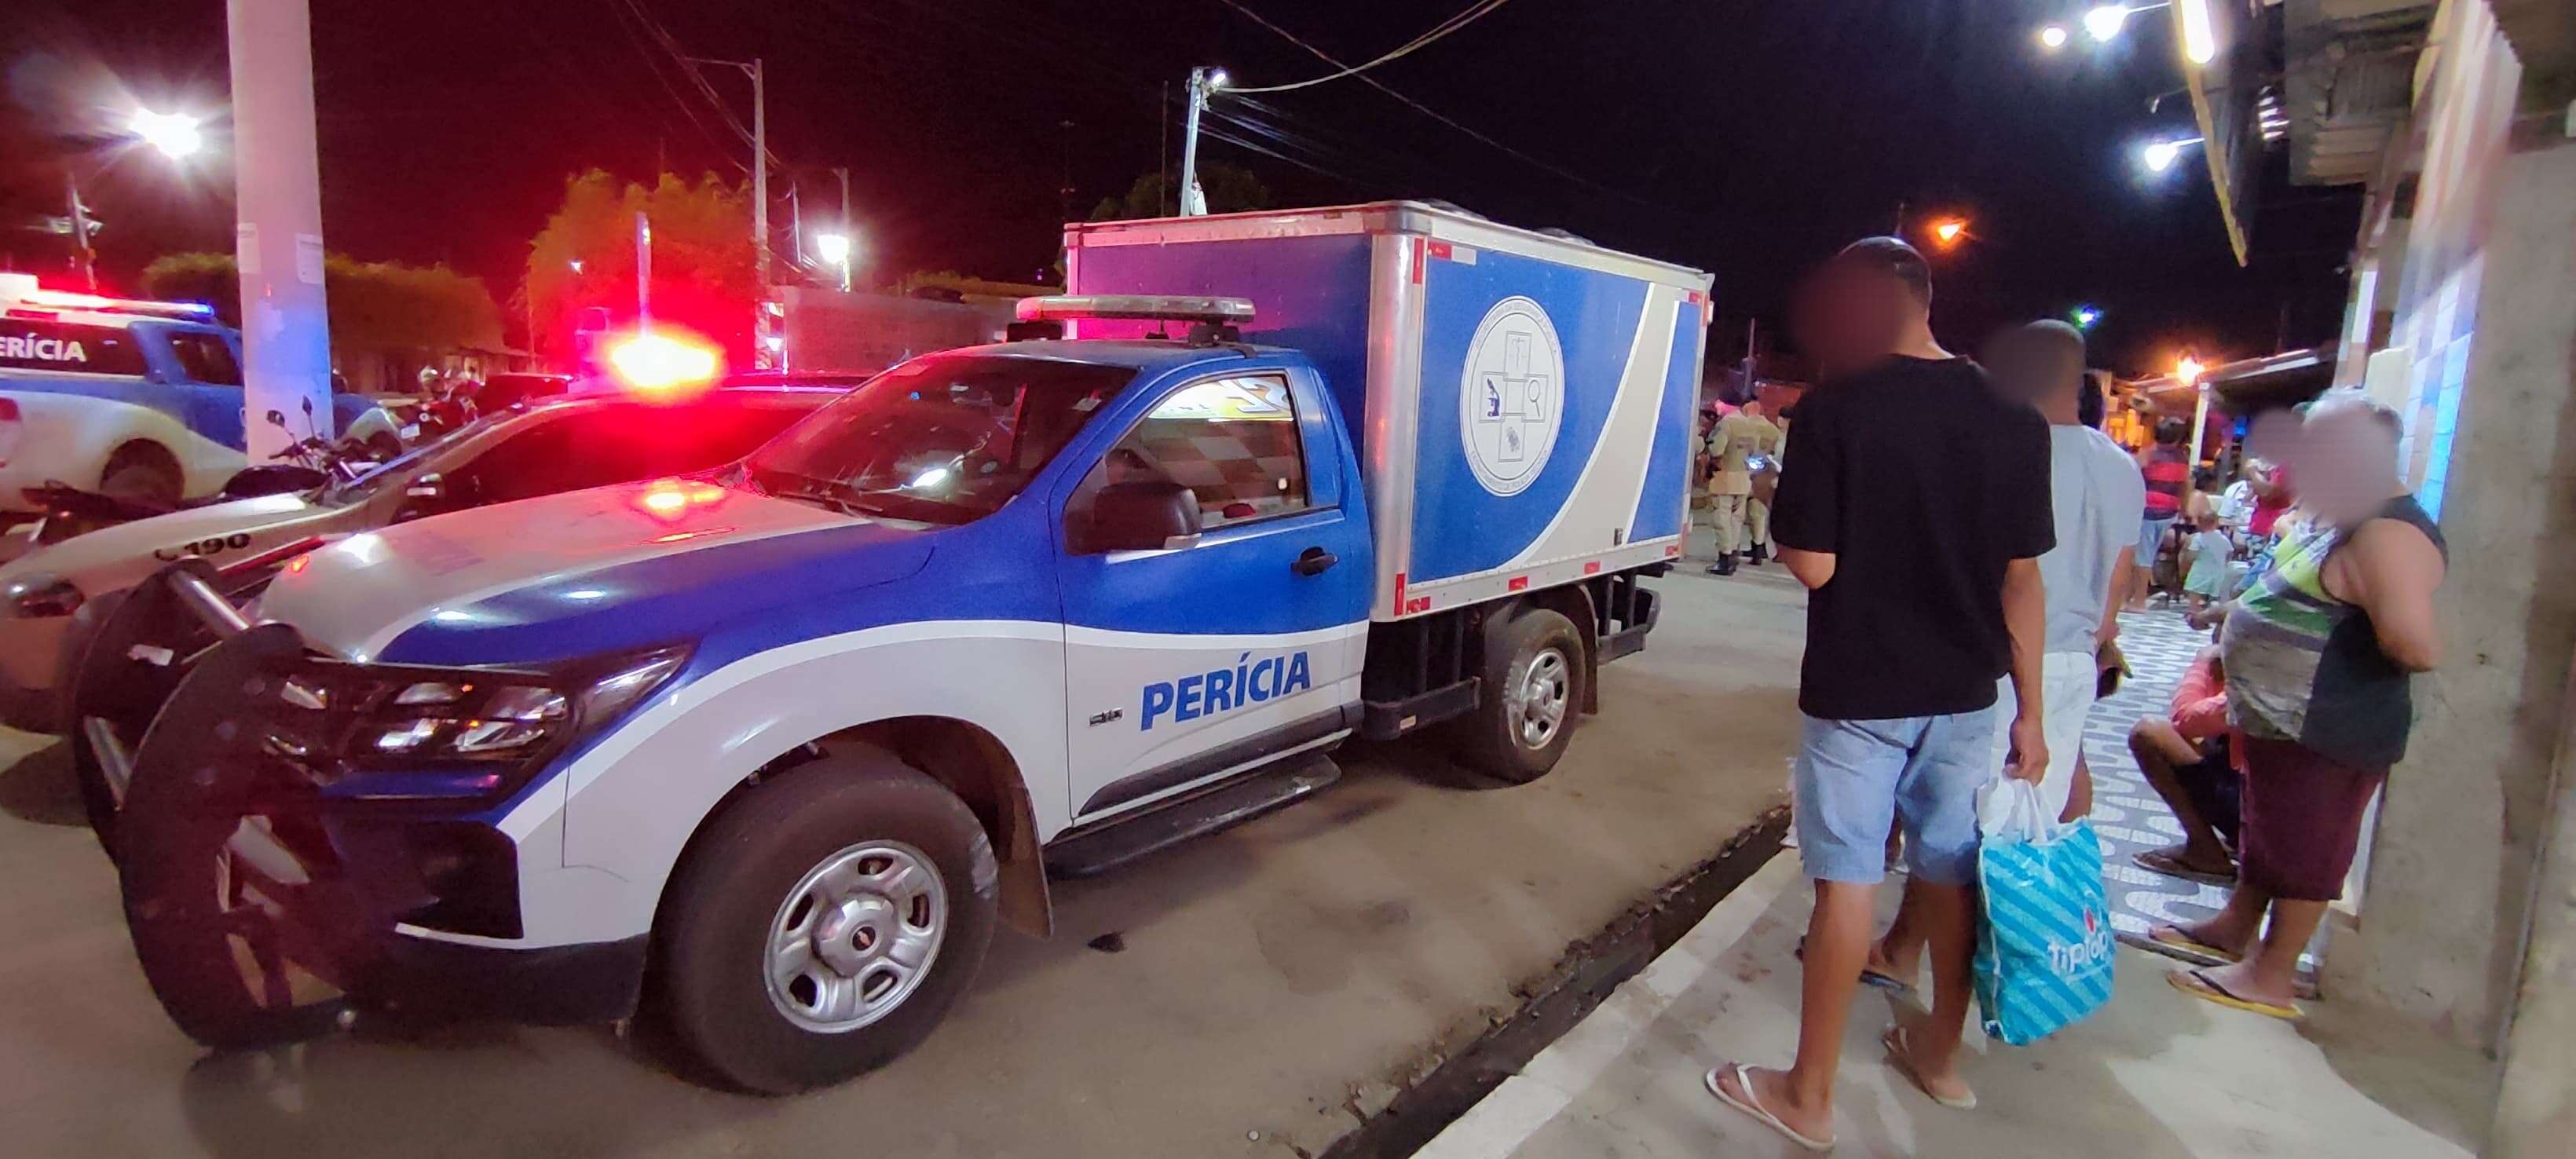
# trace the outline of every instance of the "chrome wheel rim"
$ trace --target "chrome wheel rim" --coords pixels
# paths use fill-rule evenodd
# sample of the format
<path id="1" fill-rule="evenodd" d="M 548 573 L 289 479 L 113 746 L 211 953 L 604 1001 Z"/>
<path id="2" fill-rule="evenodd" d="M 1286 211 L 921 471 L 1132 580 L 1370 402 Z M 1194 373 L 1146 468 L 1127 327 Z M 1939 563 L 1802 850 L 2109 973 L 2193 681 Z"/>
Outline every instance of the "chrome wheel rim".
<path id="1" fill-rule="evenodd" d="M 1570 700 L 1570 664 L 1564 653 L 1552 647 L 1541 651 L 1532 657 L 1518 679 L 1510 683 L 1506 699 L 1507 714 L 1523 747 L 1534 750 L 1544 748 L 1554 739 L 1563 725 Z"/>
<path id="2" fill-rule="evenodd" d="M 935 962 L 949 920 L 943 881 L 930 857 L 902 842 L 879 840 L 849 846 L 829 856 L 804 875 L 788 893 L 773 916 L 764 969 L 769 997 L 779 1013 L 799 1028 L 818 1033 L 841 1033 L 865 1027 L 885 1017 L 916 992 Z"/>

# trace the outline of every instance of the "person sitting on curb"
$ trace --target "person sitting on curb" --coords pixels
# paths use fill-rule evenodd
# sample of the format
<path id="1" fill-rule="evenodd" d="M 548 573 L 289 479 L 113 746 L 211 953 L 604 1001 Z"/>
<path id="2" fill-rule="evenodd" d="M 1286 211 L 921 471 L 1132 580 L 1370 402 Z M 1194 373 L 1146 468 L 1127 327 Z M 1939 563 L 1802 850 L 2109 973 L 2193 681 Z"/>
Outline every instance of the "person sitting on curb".
<path id="1" fill-rule="evenodd" d="M 2197 655 L 2174 690 L 2168 716 L 2142 718 L 2131 730 L 2127 744 L 2147 782 L 2166 803 L 2183 831 L 2182 844 L 2137 853 L 2134 859 L 2141 867 L 2170 876 L 2216 884 L 2233 883 L 2237 872 L 2233 850 L 2238 838 L 2240 778 L 2230 763 L 2223 667 L 2217 645 L 2211 644 Z"/>

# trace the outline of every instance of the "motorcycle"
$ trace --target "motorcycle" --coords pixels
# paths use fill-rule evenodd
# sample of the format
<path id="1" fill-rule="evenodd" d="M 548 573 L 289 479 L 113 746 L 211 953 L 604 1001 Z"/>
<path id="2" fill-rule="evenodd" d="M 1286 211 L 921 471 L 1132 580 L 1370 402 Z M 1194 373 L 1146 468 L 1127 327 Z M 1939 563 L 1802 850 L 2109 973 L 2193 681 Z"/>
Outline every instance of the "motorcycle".
<path id="1" fill-rule="evenodd" d="M 263 463 L 236 472 L 215 494 L 170 505 L 90 491 L 55 481 L 21 491 L 40 513 L 26 537 L 25 551 L 63 541 L 93 530 L 181 510 L 265 496 L 305 492 L 358 479 L 366 469 L 387 458 L 382 449 L 346 441 L 336 444 L 317 436 L 309 399 L 304 406 L 308 432 Z M 293 434 L 280 410 L 267 411 L 264 419 L 269 425 Z"/>

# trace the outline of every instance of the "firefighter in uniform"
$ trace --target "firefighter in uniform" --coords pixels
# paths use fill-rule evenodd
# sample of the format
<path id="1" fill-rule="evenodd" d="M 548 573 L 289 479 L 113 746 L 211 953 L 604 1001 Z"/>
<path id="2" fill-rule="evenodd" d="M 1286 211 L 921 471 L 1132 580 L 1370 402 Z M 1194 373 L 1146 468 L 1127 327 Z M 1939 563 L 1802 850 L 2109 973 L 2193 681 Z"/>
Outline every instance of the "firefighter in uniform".
<path id="1" fill-rule="evenodd" d="M 1777 456 L 1784 441 L 1782 431 L 1762 414 L 1763 405 L 1757 397 L 1720 421 L 1707 442 L 1711 465 L 1708 488 L 1712 503 L 1718 560 L 1708 569 L 1711 574 L 1730 575 L 1736 570 L 1739 554 L 1748 554 L 1758 564 L 1767 545 L 1767 504 L 1756 507 L 1754 459 Z"/>

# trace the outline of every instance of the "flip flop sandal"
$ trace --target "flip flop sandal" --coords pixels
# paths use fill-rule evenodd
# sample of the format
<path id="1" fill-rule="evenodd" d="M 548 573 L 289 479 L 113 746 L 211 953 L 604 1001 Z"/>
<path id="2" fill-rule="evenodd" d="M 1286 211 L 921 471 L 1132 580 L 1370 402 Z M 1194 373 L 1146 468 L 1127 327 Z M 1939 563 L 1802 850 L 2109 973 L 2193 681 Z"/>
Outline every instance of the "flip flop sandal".
<path id="1" fill-rule="evenodd" d="M 2245 999 L 2232 994 L 2213 980 L 2201 969 L 2171 971 L 2166 978 L 2168 984 L 2182 993 L 2217 1005 L 2294 1023 L 2303 1022 L 2304 1014 L 2293 1006 L 2285 1006 Z"/>
<path id="2" fill-rule="evenodd" d="M 2133 855 L 2132 861 L 2142 868 L 2161 875 L 2207 884 L 2223 886 L 2233 885 L 2236 879 L 2234 873 L 2222 874 L 2192 868 L 2160 850 L 2148 850 Z"/>
<path id="3" fill-rule="evenodd" d="M 1892 975 L 1863 966 L 1860 979 L 1863 984 L 1903 996 L 1911 996 L 1915 990 L 1912 985 Z M 1805 940 L 1802 936 L 1793 952 L 1794 958 L 1803 963 Z"/>
<path id="4" fill-rule="evenodd" d="M 1736 1083 L 1745 1093 L 1740 1099 L 1728 1092 L 1719 1081 L 1721 1068 L 1711 1068 L 1704 1076 L 1704 1085 L 1720 1102 L 1748 1116 L 1804 1149 L 1813 1152 L 1825 1152 L 1834 1149 L 1835 1141 L 1831 1136 L 1821 1141 L 1799 1133 L 1759 1104 L 1748 1074 L 1749 1068 L 1746 1064 L 1732 1063 L 1723 1066 L 1730 1068 Z"/>
<path id="5" fill-rule="evenodd" d="M 1951 1097 L 1935 1093 L 1924 1081 L 1911 1060 L 1910 1041 L 1904 1026 L 1891 1026 L 1881 1040 L 1889 1063 L 1925 1096 L 1941 1106 L 1959 1110 L 1972 1110 L 1979 1104 L 1973 1091 L 1964 1096 Z"/>
<path id="6" fill-rule="evenodd" d="M 2170 956 L 2186 958 L 2201 966 L 2220 965 L 2232 965 L 2242 961 L 2244 955 L 2204 944 L 2191 938 L 2176 925 L 2166 924 L 2152 927 L 2146 936 L 2147 948 Z"/>

